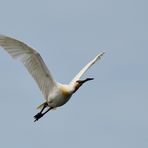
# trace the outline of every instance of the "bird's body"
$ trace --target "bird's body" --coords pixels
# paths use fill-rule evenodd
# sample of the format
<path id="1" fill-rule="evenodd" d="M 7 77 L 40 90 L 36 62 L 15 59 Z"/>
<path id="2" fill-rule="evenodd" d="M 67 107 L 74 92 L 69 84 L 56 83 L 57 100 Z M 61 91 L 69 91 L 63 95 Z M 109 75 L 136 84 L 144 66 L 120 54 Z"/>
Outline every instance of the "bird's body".
<path id="1" fill-rule="evenodd" d="M 100 53 L 83 68 L 82 69 L 74 78 L 69 84 L 62 84 L 55 81 L 52 76 L 39 53 L 37 51 L 30 47 L 26 44 L 20 41 L 13 38 L 2 35 L 0 35 L 0 46 L 2 46 L 13 58 L 18 59 L 22 62 L 34 79 L 38 85 L 43 94 L 45 100 L 46 101 L 37 108 L 42 110 L 39 113 L 34 116 L 36 121 L 39 119 L 50 110 L 63 105 L 68 101 L 71 97 L 84 83 L 88 81 L 93 80 L 93 78 L 88 78 L 84 80 L 80 80 L 81 76 L 99 59 L 103 56 L 104 52 Z M 43 109 L 47 108 L 47 109 L 43 114 Z"/>
<path id="2" fill-rule="evenodd" d="M 47 99 L 47 104 L 51 107 L 55 108 L 56 107 L 62 106 L 63 105 L 69 100 L 73 93 L 73 89 L 70 89 L 69 85 L 61 84 L 59 82 L 56 88 L 56 89 L 53 90 L 51 94 L 50 93 Z"/>

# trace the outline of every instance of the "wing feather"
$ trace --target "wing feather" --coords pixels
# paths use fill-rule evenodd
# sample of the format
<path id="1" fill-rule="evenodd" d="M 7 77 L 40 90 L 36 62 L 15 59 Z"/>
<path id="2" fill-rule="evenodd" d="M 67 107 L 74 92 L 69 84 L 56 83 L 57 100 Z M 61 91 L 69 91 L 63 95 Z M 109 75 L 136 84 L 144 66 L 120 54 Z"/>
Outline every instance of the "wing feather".
<path id="1" fill-rule="evenodd" d="M 96 60 L 97 62 L 100 58 L 101 60 L 101 58 L 105 53 L 106 52 L 102 52 L 100 53 L 92 60 L 86 65 L 85 64 L 84 69 L 83 67 L 80 71 L 73 79 L 70 83 L 72 85 L 74 85 L 75 82 L 79 80 L 84 73 L 95 63 L 96 63 Z"/>
<path id="2" fill-rule="evenodd" d="M 2 46 L 13 58 L 18 59 L 22 62 L 27 69 L 28 71 L 32 76 L 38 85 L 43 94 L 45 99 L 47 99 L 48 95 L 52 89 L 52 88 L 56 86 L 56 83 L 52 77 L 52 76 L 48 69 L 39 53 L 32 48 L 30 47 L 26 44 L 13 38 L 8 37 L 6 36 L 0 35 L 0 46 Z"/>

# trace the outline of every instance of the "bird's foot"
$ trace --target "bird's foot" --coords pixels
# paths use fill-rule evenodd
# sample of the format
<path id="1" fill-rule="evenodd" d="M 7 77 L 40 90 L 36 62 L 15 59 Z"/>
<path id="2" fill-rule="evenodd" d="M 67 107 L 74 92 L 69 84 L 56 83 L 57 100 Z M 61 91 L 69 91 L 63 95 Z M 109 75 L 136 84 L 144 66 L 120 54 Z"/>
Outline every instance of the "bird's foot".
<path id="1" fill-rule="evenodd" d="M 38 113 L 34 116 L 35 121 L 34 119 L 34 123 L 35 122 L 39 120 L 44 114 L 43 114 L 40 112 Z"/>

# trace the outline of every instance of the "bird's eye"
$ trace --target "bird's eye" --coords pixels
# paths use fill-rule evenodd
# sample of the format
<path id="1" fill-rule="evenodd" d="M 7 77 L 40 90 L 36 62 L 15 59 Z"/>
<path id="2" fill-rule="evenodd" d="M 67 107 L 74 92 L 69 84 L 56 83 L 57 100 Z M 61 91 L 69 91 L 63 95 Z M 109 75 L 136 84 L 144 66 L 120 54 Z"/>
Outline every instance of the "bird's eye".
<path id="1" fill-rule="evenodd" d="M 78 83 L 80 83 L 80 80 L 75 81 Z"/>

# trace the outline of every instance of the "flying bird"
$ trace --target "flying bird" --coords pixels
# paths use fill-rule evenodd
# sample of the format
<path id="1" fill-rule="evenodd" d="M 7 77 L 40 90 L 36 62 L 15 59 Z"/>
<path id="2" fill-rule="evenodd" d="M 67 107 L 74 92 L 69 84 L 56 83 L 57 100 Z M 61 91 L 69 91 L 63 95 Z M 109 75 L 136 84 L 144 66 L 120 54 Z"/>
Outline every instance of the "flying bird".
<path id="1" fill-rule="evenodd" d="M 100 53 L 83 68 L 80 71 L 72 80 L 69 84 L 62 84 L 58 82 L 55 81 L 47 67 L 39 53 L 34 49 L 30 47 L 26 44 L 20 41 L 10 37 L 2 35 L 0 35 L 0 46 L 4 48 L 14 59 L 19 59 L 24 65 L 28 71 L 32 76 L 36 82 L 43 95 L 45 100 L 42 104 L 37 107 L 37 109 L 40 109 L 40 113 L 39 111 L 34 117 L 34 122 L 39 120 L 42 117 L 48 112 L 51 110 L 61 106 L 65 104 L 71 97 L 84 83 L 88 81 L 93 80 L 93 78 L 87 78 L 83 80 L 80 80 L 81 76 L 98 60 L 103 56 L 105 52 Z"/>

